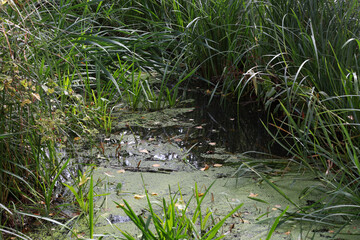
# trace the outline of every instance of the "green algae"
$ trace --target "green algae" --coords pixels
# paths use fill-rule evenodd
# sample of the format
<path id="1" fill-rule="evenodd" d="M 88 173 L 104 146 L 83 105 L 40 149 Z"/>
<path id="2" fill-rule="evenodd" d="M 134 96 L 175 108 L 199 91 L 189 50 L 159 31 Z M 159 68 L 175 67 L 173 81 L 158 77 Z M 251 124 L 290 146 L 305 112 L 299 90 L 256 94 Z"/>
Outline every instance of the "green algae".
<path id="1" fill-rule="evenodd" d="M 225 216 L 231 209 L 240 204 L 245 203 L 238 213 L 226 221 L 220 233 L 225 234 L 225 239 L 265 239 L 271 227 L 274 220 L 290 203 L 256 175 L 247 170 L 244 174 L 234 174 L 238 171 L 234 164 L 238 166 L 244 161 L 251 159 L 243 154 L 228 152 L 226 148 L 221 146 L 211 147 L 211 151 L 200 153 L 202 160 L 191 160 L 191 150 L 184 142 L 197 138 L 192 136 L 193 132 L 186 130 L 203 131 L 202 129 L 193 130 L 200 125 L 188 120 L 187 114 L 193 112 L 194 108 L 180 108 L 178 109 L 166 109 L 156 112 L 126 112 L 118 113 L 118 121 L 115 125 L 115 132 L 108 136 L 99 136 L 96 141 L 97 147 L 92 146 L 87 150 L 78 151 L 78 156 L 91 162 L 95 162 L 97 166 L 93 173 L 94 181 L 98 183 L 95 188 L 96 194 L 108 193 L 106 197 L 97 198 L 95 204 L 96 219 L 95 230 L 97 237 L 104 235 L 108 239 L 114 239 L 121 238 L 121 234 L 114 225 L 125 231 L 141 236 L 132 222 L 128 220 L 125 214 L 115 203 L 126 200 L 137 214 L 148 215 L 146 199 L 135 196 L 145 196 L 145 188 L 148 192 L 152 203 L 156 206 L 161 204 L 163 198 L 169 199 L 169 187 L 173 193 L 180 189 L 185 201 L 189 201 L 194 192 L 194 183 L 196 182 L 201 192 L 205 191 L 214 180 L 215 182 L 203 204 L 203 209 L 210 208 L 217 220 Z M 319 196 L 307 198 L 298 198 L 305 186 L 322 185 L 313 175 L 294 173 L 283 171 L 287 159 L 275 159 L 273 165 L 279 168 L 271 168 L 269 179 L 283 190 L 287 196 L 298 204 L 306 204 L 307 200 L 318 200 Z M 317 226 L 288 221 L 277 229 L 274 233 L 272 239 L 305 239 L 314 235 L 316 239 L 325 239 L 331 236 L 331 231 L 336 228 Z M 57 227 L 53 227 L 42 236 L 38 235 L 36 239 L 76 239 L 74 235 L 59 231 Z M 87 217 L 81 217 L 72 224 L 74 231 L 85 237 L 89 235 Z M 199 171 L 207 163 L 210 168 L 205 171 Z M 290 211 L 297 211 L 295 207 L 290 205 Z M 217 163 L 221 163 L 222 167 L 215 167 Z M 261 159 L 253 160 L 257 162 L 266 161 Z M 158 206 L 157 211 L 162 210 Z"/>

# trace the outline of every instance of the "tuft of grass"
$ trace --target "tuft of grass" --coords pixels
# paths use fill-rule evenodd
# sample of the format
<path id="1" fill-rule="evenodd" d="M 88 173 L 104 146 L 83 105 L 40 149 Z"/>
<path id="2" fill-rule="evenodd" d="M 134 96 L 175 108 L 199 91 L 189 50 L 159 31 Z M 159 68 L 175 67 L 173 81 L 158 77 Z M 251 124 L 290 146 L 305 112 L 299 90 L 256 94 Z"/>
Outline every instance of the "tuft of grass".
<path id="1" fill-rule="evenodd" d="M 143 236 L 147 239 L 181 239 L 185 238 L 204 239 L 220 239 L 224 236 L 218 236 L 218 232 L 225 221 L 228 218 L 237 211 L 243 204 L 236 207 L 216 224 L 215 222 L 212 211 L 207 209 L 204 216 L 201 207 L 202 203 L 209 190 L 214 183 L 212 183 L 203 195 L 199 196 L 196 183 L 195 182 L 194 194 L 186 203 L 182 196 L 180 186 L 178 193 L 171 195 L 171 190 L 169 187 L 170 197 L 170 203 L 163 199 L 161 209 L 162 213 L 161 215 L 157 214 L 151 202 L 146 189 L 145 192 L 149 210 L 149 215 L 145 221 L 143 217 L 136 214 L 128 203 L 124 199 L 124 205 L 115 202 L 125 213 L 142 233 Z M 192 198 L 195 198 L 196 204 L 195 209 L 191 217 L 188 214 Z M 119 227 L 115 226 L 125 237 L 127 239 L 135 239 L 135 237 L 129 233 L 122 231 Z M 198 229 L 197 225 L 198 221 L 200 224 Z M 150 230 L 154 228 L 156 231 Z"/>

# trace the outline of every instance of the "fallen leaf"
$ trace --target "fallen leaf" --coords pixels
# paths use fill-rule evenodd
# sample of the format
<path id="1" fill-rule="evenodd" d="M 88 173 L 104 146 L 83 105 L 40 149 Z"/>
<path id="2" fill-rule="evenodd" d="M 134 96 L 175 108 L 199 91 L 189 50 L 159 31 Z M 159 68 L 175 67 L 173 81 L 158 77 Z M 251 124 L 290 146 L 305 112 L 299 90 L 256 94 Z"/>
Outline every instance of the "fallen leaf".
<path id="1" fill-rule="evenodd" d="M 217 144 L 214 142 L 210 142 L 209 145 L 214 146 Z"/>
<path id="2" fill-rule="evenodd" d="M 286 234 L 284 235 L 290 235 L 292 233 L 289 231 L 284 233 Z"/>
<path id="3" fill-rule="evenodd" d="M 198 193 L 199 198 L 200 197 L 204 195 L 204 193 Z"/>
<path id="4" fill-rule="evenodd" d="M 197 126 L 194 128 L 198 129 L 202 129 L 203 127 L 201 126 Z"/>
<path id="5" fill-rule="evenodd" d="M 217 167 L 222 167 L 224 165 L 220 164 L 215 164 L 212 166 Z"/>
<path id="6" fill-rule="evenodd" d="M 274 207 L 279 208 L 281 208 L 281 205 L 274 205 Z"/>
<path id="7" fill-rule="evenodd" d="M 273 212 L 274 211 L 278 210 L 278 208 L 272 208 Z"/>
<path id="8" fill-rule="evenodd" d="M 138 151 L 141 153 L 145 153 L 148 154 L 149 153 L 146 149 L 142 149 Z"/>
<path id="9" fill-rule="evenodd" d="M 334 230 L 330 230 L 327 232 L 331 233 L 334 233 Z"/>
<path id="10" fill-rule="evenodd" d="M 121 169 L 116 172 L 118 173 L 125 173 L 125 169 Z"/>
<path id="11" fill-rule="evenodd" d="M 123 204 L 119 204 L 115 207 L 118 208 L 126 206 Z"/>
<path id="12" fill-rule="evenodd" d="M 200 169 L 200 171 L 205 171 L 209 169 L 209 165 L 205 164 L 205 167 Z"/>
<path id="13" fill-rule="evenodd" d="M 80 137 L 76 137 L 75 136 L 74 141 L 78 141 L 82 138 Z"/>
<path id="14" fill-rule="evenodd" d="M 251 192 L 249 195 L 249 197 L 254 197 L 254 198 L 258 196 L 258 194 L 255 194 Z"/>
<path id="15" fill-rule="evenodd" d="M 114 177 L 114 175 L 112 175 L 112 174 L 108 172 L 104 172 L 105 175 L 109 177 Z M 90 179 L 89 176 L 87 180 Z"/>
<path id="16" fill-rule="evenodd" d="M 138 194 L 134 195 L 134 198 L 137 199 L 141 199 L 145 197 L 145 195 L 139 195 Z"/>
<path id="17" fill-rule="evenodd" d="M 149 138 L 148 141 L 155 141 L 157 139 L 153 138 Z"/>
<path id="18" fill-rule="evenodd" d="M 158 196 L 158 193 L 153 193 L 155 192 L 151 193 L 152 196 Z"/>
<path id="19" fill-rule="evenodd" d="M 235 120 L 235 118 L 231 118 L 228 120 L 233 121 Z"/>
<path id="20" fill-rule="evenodd" d="M 162 166 L 159 164 L 153 164 L 152 166 L 157 168 L 158 167 Z"/>
<path id="21" fill-rule="evenodd" d="M 183 140 L 179 138 L 177 138 L 173 140 L 176 142 L 181 142 Z"/>

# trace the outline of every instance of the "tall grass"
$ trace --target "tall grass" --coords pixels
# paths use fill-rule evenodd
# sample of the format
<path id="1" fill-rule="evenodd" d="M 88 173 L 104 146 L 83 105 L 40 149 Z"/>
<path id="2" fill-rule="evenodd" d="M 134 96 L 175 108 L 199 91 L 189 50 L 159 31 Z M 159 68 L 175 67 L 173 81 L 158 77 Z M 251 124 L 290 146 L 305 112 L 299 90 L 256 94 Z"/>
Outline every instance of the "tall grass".
<path id="1" fill-rule="evenodd" d="M 266 107 L 270 112 L 269 119 L 278 131 L 272 136 L 287 150 L 289 155 L 302 166 L 306 167 L 326 183 L 320 188 L 316 187 L 327 195 L 318 202 L 322 207 L 316 211 L 312 208 L 301 209 L 302 214 L 294 218 L 314 221 L 318 223 L 348 223 L 359 215 L 359 192 L 357 183 L 359 179 L 358 147 L 359 126 L 358 121 L 360 92 L 358 82 L 359 60 L 359 5 L 357 1 L 310 1 L 269 1 L 257 6 L 262 17 L 261 36 L 258 40 L 259 46 L 256 51 L 264 56 L 258 63 L 258 76 L 256 80 Z M 315 189 L 309 186 L 305 188 L 302 194 L 307 195 Z"/>

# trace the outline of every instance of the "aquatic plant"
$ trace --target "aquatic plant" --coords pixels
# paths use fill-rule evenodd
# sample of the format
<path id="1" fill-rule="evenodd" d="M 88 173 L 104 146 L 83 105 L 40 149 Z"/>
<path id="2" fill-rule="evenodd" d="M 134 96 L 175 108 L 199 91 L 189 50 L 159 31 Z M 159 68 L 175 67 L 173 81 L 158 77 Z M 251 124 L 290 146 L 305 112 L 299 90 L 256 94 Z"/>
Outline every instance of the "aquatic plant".
<path id="1" fill-rule="evenodd" d="M 211 210 L 207 209 L 207 210 L 204 216 L 203 214 L 201 205 L 207 194 L 214 183 L 209 186 L 204 194 L 200 196 L 197 188 L 197 184 L 195 182 L 194 194 L 186 203 L 182 196 L 180 186 L 177 193 L 172 194 L 169 186 L 170 202 L 166 202 L 165 198 L 162 199 L 162 215 L 157 214 L 149 198 L 147 191 L 145 190 L 147 201 L 149 214 L 145 222 L 144 219 L 141 215 L 137 215 L 132 209 L 130 205 L 124 200 L 124 204 L 120 204 L 115 202 L 125 213 L 132 221 L 141 232 L 145 239 L 182 239 L 186 238 L 199 239 L 220 239 L 224 236 L 217 236 L 218 232 L 224 223 L 226 219 L 236 212 L 236 211 L 244 205 L 242 203 L 236 207 L 220 221 L 216 223 Z M 137 239 L 131 234 L 121 230 L 118 226 L 113 225 L 124 235 L 125 239 Z M 195 209 L 191 216 L 189 216 L 190 205 L 192 198 L 195 198 L 196 204 Z M 155 229 L 156 233 L 151 230 L 151 222 Z M 197 227 L 199 221 L 200 228 Z"/>

